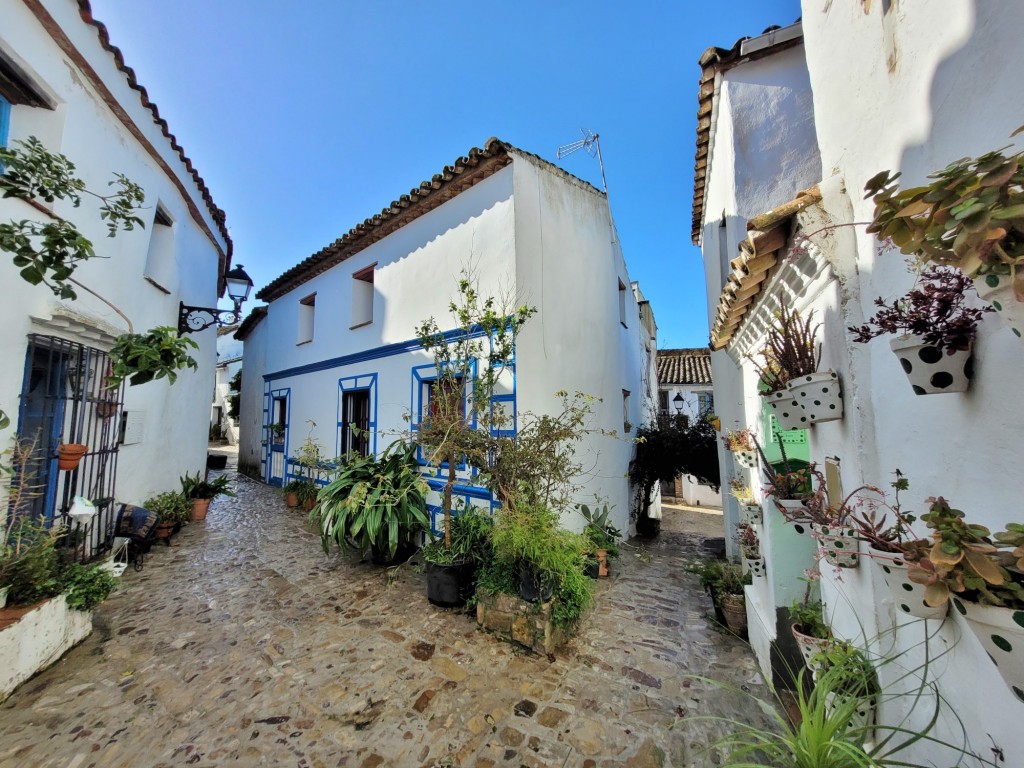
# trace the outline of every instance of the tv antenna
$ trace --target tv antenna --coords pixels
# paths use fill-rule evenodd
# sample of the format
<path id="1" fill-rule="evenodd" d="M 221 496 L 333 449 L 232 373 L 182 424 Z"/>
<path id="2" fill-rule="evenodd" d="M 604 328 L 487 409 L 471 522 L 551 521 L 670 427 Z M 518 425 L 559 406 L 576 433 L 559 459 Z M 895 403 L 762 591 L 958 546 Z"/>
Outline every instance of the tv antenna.
<path id="1" fill-rule="evenodd" d="M 599 162 L 604 193 L 607 197 L 608 192 L 602 156 L 599 141 L 599 134 L 595 134 L 588 130 L 580 128 L 580 131 L 583 138 L 574 142 L 559 147 L 556 154 L 557 159 L 561 159 L 580 150 L 584 150 L 592 157 L 596 156 Z"/>

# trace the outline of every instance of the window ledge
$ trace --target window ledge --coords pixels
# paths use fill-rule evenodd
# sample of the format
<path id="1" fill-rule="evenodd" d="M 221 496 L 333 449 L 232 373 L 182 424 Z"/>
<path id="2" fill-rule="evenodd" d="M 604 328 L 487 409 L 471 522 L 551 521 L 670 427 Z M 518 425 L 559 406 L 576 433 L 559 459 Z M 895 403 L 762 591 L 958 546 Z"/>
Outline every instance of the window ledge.
<path id="1" fill-rule="evenodd" d="M 373 322 L 372 320 L 368 320 L 361 323 L 349 326 L 349 330 L 353 330 L 367 326 L 372 324 Z"/>
<path id="2" fill-rule="evenodd" d="M 172 292 L 163 286 L 152 278 L 148 276 L 144 276 L 144 279 L 154 287 L 164 294 L 168 295 Z"/>
<path id="3" fill-rule="evenodd" d="M 305 340 L 296 342 L 296 346 L 300 346 L 304 345 L 309 344 L 314 340 L 312 339 L 309 339 Z"/>

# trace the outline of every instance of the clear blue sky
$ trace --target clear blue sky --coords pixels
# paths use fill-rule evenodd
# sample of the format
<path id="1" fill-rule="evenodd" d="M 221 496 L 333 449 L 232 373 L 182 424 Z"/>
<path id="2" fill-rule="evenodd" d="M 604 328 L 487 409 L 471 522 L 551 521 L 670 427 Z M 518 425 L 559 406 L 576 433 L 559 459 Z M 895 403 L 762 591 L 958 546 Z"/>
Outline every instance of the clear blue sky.
<path id="1" fill-rule="evenodd" d="M 151 96 L 225 212 L 235 246 L 235 263 L 243 263 L 259 288 L 493 135 L 556 163 L 556 147 L 579 139 L 581 127 L 600 133 L 612 208 L 630 273 L 651 301 L 659 326 L 659 347 L 707 345 L 706 299 L 699 250 L 689 244 L 699 56 L 711 44 L 729 48 L 739 37 L 758 35 L 766 26 L 791 24 L 800 15 L 799 0 L 675 0 L 671 2 L 492 2 L 303 0 L 291 3 L 262 0 L 92 0 L 93 11 Z M 568 171 L 601 186 L 597 161 L 581 152 L 557 162 Z"/>

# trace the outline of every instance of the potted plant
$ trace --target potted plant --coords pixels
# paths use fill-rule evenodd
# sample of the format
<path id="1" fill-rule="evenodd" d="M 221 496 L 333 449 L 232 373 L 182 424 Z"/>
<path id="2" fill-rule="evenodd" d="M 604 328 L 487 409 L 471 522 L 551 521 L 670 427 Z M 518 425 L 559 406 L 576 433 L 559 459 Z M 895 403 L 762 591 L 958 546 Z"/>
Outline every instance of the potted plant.
<path id="1" fill-rule="evenodd" d="M 766 346 L 761 354 L 762 362 L 753 361 L 766 390 L 765 395 L 782 429 L 804 428 L 818 422 L 842 419 L 843 407 L 838 375 L 833 371 L 818 372 L 821 347 L 814 342 L 820 324 L 813 325 L 813 311 L 804 320 L 798 311 L 781 302 L 774 321 L 767 330 Z"/>
<path id="2" fill-rule="evenodd" d="M 476 586 L 476 577 L 480 567 L 490 559 L 492 548 L 491 537 L 493 522 L 489 514 L 479 508 L 467 503 L 451 520 L 451 546 L 446 548 L 443 539 L 436 538 L 421 549 L 423 558 L 427 565 L 428 599 L 432 604 L 444 607 L 457 607 L 463 605 L 471 598 Z"/>
<path id="3" fill-rule="evenodd" d="M 686 571 L 699 575 L 701 585 L 711 597 L 717 619 L 738 635 L 744 634 L 747 627 L 744 586 L 751 584 L 751 573 L 744 573 L 740 565 L 724 560 L 701 559 L 686 566 Z"/>
<path id="4" fill-rule="evenodd" d="M 80 564 L 73 564 L 61 574 L 60 585 L 61 592 L 65 594 L 68 607 L 74 610 L 83 611 L 89 611 L 104 600 L 116 589 L 117 579 L 110 571 L 98 566 L 91 566 Z"/>
<path id="5" fill-rule="evenodd" d="M 299 506 L 299 492 L 304 484 L 303 480 L 294 479 L 290 481 L 282 487 L 282 493 L 285 499 L 287 507 L 292 508 Z"/>
<path id="6" fill-rule="evenodd" d="M 71 471 L 77 469 L 82 458 L 88 451 L 88 447 L 85 444 L 73 443 L 62 443 L 57 447 L 58 469 L 64 471 Z"/>
<path id="7" fill-rule="evenodd" d="M 280 445 L 284 443 L 286 427 L 283 423 L 273 423 L 269 425 L 269 429 L 271 436 L 272 443 L 276 445 Z"/>
<path id="8" fill-rule="evenodd" d="M 617 557 L 619 553 L 618 543 L 622 536 L 621 531 L 609 523 L 610 509 L 606 503 L 600 510 L 596 506 L 592 511 L 587 504 L 579 504 L 578 509 L 586 521 L 583 534 L 590 543 L 589 551 L 593 554 L 598 564 L 598 578 L 609 576 L 608 565 L 609 559 Z"/>
<path id="9" fill-rule="evenodd" d="M 882 171 L 866 183 L 866 199 L 872 199 L 875 205 L 873 220 L 866 230 L 922 262 L 956 266 L 967 276 L 973 278 L 981 298 L 991 303 L 1017 337 L 1024 335 L 1024 312 L 1021 305 L 1023 276 L 1016 270 L 1024 259 L 1024 207 L 1019 203 L 1024 189 L 1024 169 L 1021 165 L 1022 152 L 1006 156 L 1000 151 L 992 151 L 975 158 L 963 158 L 930 175 L 928 185 L 898 191 L 899 172 Z"/>
<path id="10" fill-rule="evenodd" d="M 932 265 L 922 273 L 919 282 L 905 295 L 889 304 L 880 297 L 873 302 L 879 309 L 864 325 L 849 327 L 855 342 L 864 343 L 883 335 L 896 335 L 889 343 L 899 359 L 915 393 L 919 395 L 967 391 L 973 371 L 972 347 L 979 321 L 985 313 L 993 311 L 993 307 L 975 308 L 965 306 L 965 295 L 972 281 L 956 268 Z"/>
<path id="11" fill-rule="evenodd" d="M 235 496 L 234 492 L 229 488 L 229 480 L 226 475 L 222 475 L 211 481 L 201 479 L 200 472 L 193 478 L 187 474 L 180 478 L 182 490 L 182 495 L 192 503 L 192 522 L 204 521 L 208 513 L 210 502 L 220 495 Z"/>
<path id="12" fill-rule="evenodd" d="M 761 457 L 762 474 L 765 482 L 764 492 L 772 501 L 785 520 L 800 535 L 809 534 L 817 512 L 823 505 L 824 478 L 813 463 L 805 467 L 793 467 L 786 454 L 784 446 L 780 442 L 781 460 L 782 466 L 779 470 L 768 462 L 760 445 L 756 444 Z"/>
<path id="13" fill-rule="evenodd" d="M 871 735 L 875 720 L 881 688 L 874 668 L 862 651 L 845 641 L 833 641 L 811 659 L 810 666 L 815 669 L 816 685 L 820 685 L 825 691 L 825 704 L 829 711 L 840 709 L 851 712 L 848 728 L 864 737 L 862 741 L 871 741 Z"/>
<path id="14" fill-rule="evenodd" d="M 730 482 L 730 493 L 738 501 L 740 523 L 747 525 L 763 525 L 763 511 L 761 505 L 755 501 L 752 490 L 740 478 L 733 478 Z"/>
<path id="15" fill-rule="evenodd" d="M 759 538 L 751 526 L 742 525 L 737 528 L 739 544 L 746 569 L 754 578 L 761 578 L 765 576 L 765 561 L 761 553 Z"/>
<path id="16" fill-rule="evenodd" d="M 752 432 L 748 427 L 737 431 L 730 430 L 721 438 L 723 443 L 732 454 L 737 463 L 744 467 L 751 469 L 757 469 L 757 456 Z"/>
<path id="17" fill-rule="evenodd" d="M 170 539 L 182 526 L 190 521 L 192 514 L 192 502 L 181 493 L 172 491 L 167 491 L 150 498 L 143 504 L 144 508 L 159 515 L 160 521 L 156 530 L 157 537 L 164 540 L 166 545 L 170 547 Z"/>
<path id="18" fill-rule="evenodd" d="M 951 507 L 943 497 L 929 498 L 930 510 L 921 517 L 932 531 L 930 548 L 923 552 L 903 552 L 908 561 L 908 575 L 911 580 L 925 586 L 925 602 L 934 608 L 951 601 L 980 641 L 1015 696 L 1024 703 L 1024 525 L 1012 524 L 993 537 L 987 527 L 966 522 L 963 511 Z"/>
<path id="19" fill-rule="evenodd" d="M 316 503 L 310 513 L 310 522 L 319 532 L 325 553 L 329 553 L 332 541 L 341 549 L 353 549 L 363 555 L 371 553 L 375 562 L 387 563 L 410 555 L 415 548 L 414 541 L 429 524 L 426 504 L 427 484 L 422 478 L 416 456 L 416 446 L 394 441 L 378 459 L 371 457 L 352 457 L 342 466 L 333 480 L 320 490 Z"/>
<path id="20" fill-rule="evenodd" d="M 297 504 L 303 508 L 307 512 L 312 510 L 317 500 L 320 488 L 315 482 L 309 479 L 304 478 L 293 482 L 294 492 L 296 496 Z"/>
<path id="21" fill-rule="evenodd" d="M 831 629 L 824 620 L 822 603 L 817 600 L 810 600 L 812 582 L 808 582 L 803 599 L 795 601 L 789 609 L 789 616 L 792 623 L 791 630 L 801 654 L 809 669 L 813 671 L 819 669 L 816 659 L 820 653 L 826 649 L 832 641 Z"/>

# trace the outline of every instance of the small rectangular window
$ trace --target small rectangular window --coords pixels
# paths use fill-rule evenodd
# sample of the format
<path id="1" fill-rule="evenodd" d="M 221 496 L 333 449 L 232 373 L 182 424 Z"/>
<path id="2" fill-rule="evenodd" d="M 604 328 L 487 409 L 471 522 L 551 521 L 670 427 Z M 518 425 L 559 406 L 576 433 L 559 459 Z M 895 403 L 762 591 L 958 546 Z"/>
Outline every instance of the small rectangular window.
<path id="1" fill-rule="evenodd" d="M 285 441 L 285 435 L 287 427 L 287 397 L 274 397 L 272 403 L 271 421 L 270 426 L 271 440 L 274 445 L 283 445 Z"/>
<path id="2" fill-rule="evenodd" d="M 659 411 L 664 414 L 667 414 L 669 408 L 668 391 L 662 389 L 659 393 Z"/>
<path id="3" fill-rule="evenodd" d="M 374 287 L 374 272 L 375 264 L 352 274 L 352 290 L 351 321 L 350 328 L 354 329 L 372 323 L 373 319 Z"/>
<path id="4" fill-rule="evenodd" d="M 623 327 L 628 327 L 626 315 L 626 287 L 621 280 L 618 280 L 618 287 L 619 320 Z"/>
<path id="5" fill-rule="evenodd" d="M 175 258 L 173 221 L 164 209 L 158 204 L 156 208 L 153 225 L 150 231 L 150 240 L 144 272 L 145 279 L 164 293 L 171 293 L 177 288 Z"/>
<path id="6" fill-rule="evenodd" d="M 464 378 L 447 376 L 423 383 L 427 389 L 425 400 L 425 410 L 424 417 L 428 419 L 443 414 L 447 408 L 453 413 L 457 410 L 460 418 L 465 418 L 466 410 Z"/>
<path id="7" fill-rule="evenodd" d="M 342 455 L 355 453 L 361 456 L 369 456 L 370 389 L 363 389 L 343 393 L 343 410 Z"/>
<path id="8" fill-rule="evenodd" d="M 623 404 L 623 429 L 625 433 L 630 433 L 632 429 L 632 424 L 629 417 L 630 415 L 630 391 L 626 390 L 622 390 Z"/>
<path id="9" fill-rule="evenodd" d="M 304 344 L 312 341 L 314 334 L 315 310 L 315 304 L 316 294 L 314 293 L 304 298 L 299 301 L 298 331 L 297 344 Z"/>

